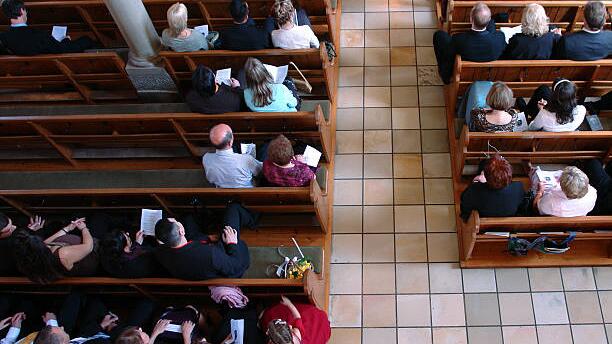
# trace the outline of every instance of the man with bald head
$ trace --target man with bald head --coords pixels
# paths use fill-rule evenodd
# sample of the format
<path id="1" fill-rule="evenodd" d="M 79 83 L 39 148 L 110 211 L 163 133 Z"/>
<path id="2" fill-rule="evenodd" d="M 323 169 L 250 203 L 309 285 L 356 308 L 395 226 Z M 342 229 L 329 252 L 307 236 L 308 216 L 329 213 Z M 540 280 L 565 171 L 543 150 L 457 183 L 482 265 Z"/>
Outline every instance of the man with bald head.
<path id="1" fill-rule="evenodd" d="M 247 154 L 242 154 L 234 153 L 232 146 L 233 144 L 233 135 L 232 130 L 227 124 L 218 124 L 211 129 L 209 134 L 211 143 L 217 150 L 213 153 L 206 153 L 203 157 L 203 164 L 207 180 L 217 187 L 224 188 L 249 188 L 255 186 L 255 178 L 262 172 L 262 163 L 251 156 Z"/>
<path id="2" fill-rule="evenodd" d="M 484 2 L 479 2 L 472 9 L 470 15 L 470 20 L 472 25 L 469 31 L 456 34 L 451 37 L 447 32 L 440 30 L 435 33 L 433 40 L 434 50 L 438 64 L 438 68 L 440 76 L 445 84 L 448 84 L 452 75 L 455 57 L 458 53 L 463 60 L 478 62 L 487 62 L 496 60 L 500 58 L 506 46 L 505 36 L 502 32 L 496 30 L 495 22 L 491 17 L 491 12 L 488 6 Z"/>

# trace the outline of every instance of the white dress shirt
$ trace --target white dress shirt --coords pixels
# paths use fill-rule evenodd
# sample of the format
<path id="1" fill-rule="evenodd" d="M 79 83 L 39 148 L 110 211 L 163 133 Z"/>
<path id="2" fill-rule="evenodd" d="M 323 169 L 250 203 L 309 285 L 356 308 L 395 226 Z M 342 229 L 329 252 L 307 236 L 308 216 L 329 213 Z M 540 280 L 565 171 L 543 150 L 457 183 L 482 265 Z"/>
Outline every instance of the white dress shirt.
<path id="1" fill-rule="evenodd" d="M 205 174 L 208 181 L 218 187 L 223 188 L 249 188 L 255 186 L 254 177 L 258 176 L 261 172 L 263 164 L 250 155 L 234 153 L 232 148 L 224 150 L 218 150 L 214 153 L 206 153 L 203 157 L 203 165 L 205 170 Z"/>

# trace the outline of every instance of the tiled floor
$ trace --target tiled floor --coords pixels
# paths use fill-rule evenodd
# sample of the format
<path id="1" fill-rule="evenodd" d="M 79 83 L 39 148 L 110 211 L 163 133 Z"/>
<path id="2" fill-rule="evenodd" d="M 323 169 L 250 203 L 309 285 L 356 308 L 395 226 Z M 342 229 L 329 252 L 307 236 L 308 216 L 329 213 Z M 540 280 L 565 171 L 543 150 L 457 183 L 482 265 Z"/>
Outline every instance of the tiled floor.
<path id="1" fill-rule="evenodd" d="M 437 76 L 431 40 L 435 27 L 434 5 L 432 0 L 343 0 L 337 144 L 330 315 L 333 327 L 332 344 L 462 344 L 566 344 L 597 344 L 612 341 L 612 319 L 612 268 L 489 269 L 459 270 L 447 135 L 441 84 Z"/>

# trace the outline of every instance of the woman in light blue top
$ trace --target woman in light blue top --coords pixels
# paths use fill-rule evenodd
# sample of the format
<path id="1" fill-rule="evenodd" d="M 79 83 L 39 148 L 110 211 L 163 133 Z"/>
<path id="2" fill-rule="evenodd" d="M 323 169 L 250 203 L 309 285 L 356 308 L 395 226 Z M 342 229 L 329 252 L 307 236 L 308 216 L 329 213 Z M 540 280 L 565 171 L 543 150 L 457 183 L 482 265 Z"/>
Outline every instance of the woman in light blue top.
<path id="1" fill-rule="evenodd" d="M 245 64 L 246 85 L 247 87 L 244 91 L 245 103 L 252 111 L 259 112 L 297 112 L 298 100 L 290 90 L 284 84 L 274 84 L 272 77 L 263 64 L 258 59 L 252 58 L 248 58 Z"/>
<path id="2" fill-rule="evenodd" d="M 176 3 L 167 10 L 167 17 L 169 28 L 163 30 L 161 40 L 163 45 L 177 52 L 186 52 L 202 50 L 208 50 L 208 42 L 206 36 L 195 30 L 187 28 L 187 9 L 185 5 L 181 3 Z"/>

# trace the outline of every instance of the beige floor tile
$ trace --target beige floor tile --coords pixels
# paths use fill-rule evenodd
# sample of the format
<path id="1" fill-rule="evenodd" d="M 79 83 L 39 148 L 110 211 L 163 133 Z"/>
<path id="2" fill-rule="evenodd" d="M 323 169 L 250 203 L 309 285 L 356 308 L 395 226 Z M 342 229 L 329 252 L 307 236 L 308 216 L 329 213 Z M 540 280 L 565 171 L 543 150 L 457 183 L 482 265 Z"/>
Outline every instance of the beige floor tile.
<path id="1" fill-rule="evenodd" d="M 526 268 L 500 268 L 495 271 L 496 276 L 496 280 L 498 288 L 498 292 L 530 292 L 528 273 Z"/>
<path id="2" fill-rule="evenodd" d="M 597 286 L 598 290 L 612 290 L 612 267 L 593 267 L 593 271 Z"/>
<path id="3" fill-rule="evenodd" d="M 390 86 L 390 67 L 365 67 L 365 86 Z"/>
<path id="4" fill-rule="evenodd" d="M 499 301 L 502 325 L 533 325 L 535 322 L 531 297 L 530 293 L 501 293 L 498 295 Z"/>
<path id="5" fill-rule="evenodd" d="M 386 66 L 390 65 L 390 53 L 389 48 L 365 48 L 364 55 L 365 53 L 365 66 Z"/>
<path id="6" fill-rule="evenodd" d="M 362 331 L 361 328 L 332 328 L 329 344 L 360 344 L 361 342 Z"/>
<path id="7" fill-rule="evenodd" d="M 359 234 L 334 234 L 332 237 L 332 252 L 331 263 L 362 263 L 362 236 Z"/>
<path id="8" fill-rule="evenodd" d="M 454 205 L 427 205 L 425 208 L 426 214 L 427 232 L 456 232 L 456 223 L 455 210 Z"/>
<path id="9" fill-rule="evenodd" d="M 536 321 L 536 324 L 540 325 L 553 324 L 567 324 L 569 321 L 564 294 L 561 292 L 542 292 L 540 293 L 532 293 L 532 299 Z"/>
<path id="10" fill-rule="evenodd" d="M 388 205 L 393 204 L 393 179 L 367 179 L 363 181 L 364 185 L 364 205 Z"/>
<path id="11" fill-rule="evenodd" d="M 463 272 L 463 277 L 464 293 L 480 293 L 495 292 L 497 291 L 496 282 L 496 278 L 494 269 L 464 269 Z"/>
<path id="12" fill-rule="evenodd" d="M 364 229 L 364 233 L 393 233 L 393 218 L 394 218 L 392 206 L 365 206 L 363 215 Z"/>
<path id="13" fill-rule="evenodd" d="M 363 67 L 339 67 L 339 80 L 338 82 L 340 87 L 347 86 L 363 86 L 364 84 L 363 71 Z"/>
<path id="14" fill-rule="evenodd" d="M 435 153 L 433 154 L 423 154 L 423 171 L 424 177 L 429 178 L 442 178 L 446 177 L 450 178 L 452 176 L 451 171 L 451 163 L 450 154 L 446 153 Z"/>
<path id="15" fill-rule="evenodd" d="M 422 158 L 420 154 L 393 154 L 394 176 L 396 178 L 422 178 Z"/>
<path id="16" fill-rule="evenodd" d="M 431 326 L 430 304 L 429 295 L 398 295 L 397 300 L 398 326 L 404 327 L 421 326 Z"/>
<path id="17" fill-rule="evenodd" d="M 342 53 L 340 56 L 340 66 L 364 66 L 364 48 L 354 48 L 342 47 Z"/>
<path id="18" fill-rule="evenodd" d="M 421 179 L 394 179 L 394 193 L 393 197 L 395 205 L 402 205 L 419 204 L 423 204 L 424 200 L 423 193 L 423 185 Z"/>
<path id="19" fill-rule="evenodd" d="M 342 48 L 347 47 L 364 47 L 365 43 L 365 35 L 364 30 L 341 30 L 340 37 L 340 44 Z"/>
<path id="20" fill-rule="evenodd" d="M 338 107 L 342 108 L 343 107 L 347 108 L 362 107 L 363 105 L 363 100 L 364 94 L 363 96 L 364 88 L 362 87 L 338 87 Z"/>
<path id="21" fill-rule="evenodd" d="M 365 30 L 365 47 L 389 47 L 389 30 Z"/>
<path id="22" fill-rule="evenodd" d="M 334 234 L 345 233 L 362 233 L 362 206 L 334 206 L 333 215 L 333 230 Z"/>
<path id="23" fill-rule="evenodd" d="M 462 283 L 461 270 L 458 263 L 429 263 L 430 285 L 431 293 L 443 293 L 447 294 L 452 293 L 462 293 Z"/>
<path id="24" fill-rule="evenodd" d="M 529 268 L 528 271 L 530 282 L 532 292 L 533 291 L 562 291 L 563 289 L 560 270 L 559 268 Z"/>
<path id="25" fill-rule="evenodd" d="M 396 324 L 396 312 L 395 310 L 396 304 L 394 295 L 363 295 L 363 327 L 394 327 Z"/>
<path id="26" fill-rule="evenodd" d="M 419 66 L 417 74 L 418 74 L 418 85 L 423 86 L 442 86 L 443 84 L 438 72 L 438 68 L 435 66 Z"/>
<path id="27" fill-rule="evenodd" d="M 415 40 L 414 29 L 390 29 L 390 47 L 411 47 L 415 46 Z"/>
<path id="28" fill-rule="evenodd" d="M 462 294 L 431 294 L 431 309 L 433 326 L 465 326 L 464 300 Z"/>
<path id="29" fill-rule="evenodd" d="M 445 108 L 443 107 L 423 107 L 419 108 L 420 116 L 421 129 L 446 129 L 447 127 Z"/>
<path id="30" fill-rule="evenodd" d="M 391 86 L 406 86 L 417 85 L 417 76 L 416 67 L 412 66 L 395 66 L 391 68 Z"/>
<path id="31" fill-rule="evenodd" d="M 374 12 L 370 12 L 365 14 L 365 27 L 369 29 L 389 29 L 389 17 L 388 13 L 384 12 L 380 12 L 376 13 Z"/>
<path id="32" fill-rule="evenodd" d="M 402 65 L 416 65 L 416 51 L 414 47 L 394 47 L 390 49 L 391 59 L 391 65 L 397 66 Z"/>
<path id="33" fill-rule="evenodd" d="M 538 344 L 536 331 L 535 326 L 513 326 L 511 327 L 504 327 L 502 328 L 504 339 L 504 344 Z"/>
<path id="34" fill-rule="evenodd" d="M 433 44 L 433 36 L 434 32 L 438 29 L 417 29 L 419 28 L 415 29 L 415 42 L 416 46 L 432 46 Z"/>
<path id="35" fill-rule="evenodd" d="M 454 204 L 453 195 L 452 179 L 424 179 L 425 197 L 425 204 Z"/>
<path id="36" fill-rule="evenodd" d="M 425 218 L 424 207 L 420 205 L 406 205 L 402 206 L 395 206 L 395 233 L 421 233 L 425 232 Z"/>
<path id="37" fill-rule="evenodd" d="M 388 5 L 387 1 L 373 0 L 365 0 L 365 12 L 387 12 L 388 10 Z"/>
<path id="38" fill-rule="evenodd" d="M 440 153 L 449 152 L 448 135 L 446 130 L 421 130 L 422 140 L 422 145 L 423 153 Z"/>
<path id="39" fill-rule="evenodd" d="M 537 330 L 538 340 L 539 344 L 573 344 L 570 328 L 568 325 L 550 325 L 548 326 L 537 326 Z"/>
<path id="40" fill-rule="evenodd" d="M 335 179 L 359 179 L 363 177 L 363 155 L 359 154 L 344 154 L 342 155 L 336 155 L 335 160 L 334 169 L 335 167 L 334 176 Z"/>
<path id="41" fill-rule="evenodd" d="M 566 300 L 568 308 L 570 323 L 575 324 L 600 323 L 602 322 L 602 315 L 598 295 L 596 291 L 588 291 L 586 292 L 566 292 Z"/>
<path id="42" fill-rule="evenodd" d="M 420 129 L 419 120 L 419 109 L 414 107 L 412 108 L 393 108 L 391 112 L 392 116 L 392 123 L 393 129 Z"/>
<path id="43" fill-rule="evenodd" d="M 605 344 L 608 342 L 606 337 L 605 330 L 603 325 L 598 324 L 596 325 L 572 325 L 571 328 L 573 336 L 574 344 Z"/>
<path id="44" fill-rule="evenodd" d="M 428 284 L 429 276 L 427 263 L 400 263 L 396 265 L 396 277 L 397 293 L 407 294 L 424 293 L 429 293 L 429 282 Z M 397 321 L 399 326 L 403 326 L 401 321 Z M 429 307 L 427 307 L 427 311 L 429 314 Z M 398 311 L 400 307 L 398 304 Z"/>
<path id="45" fill-rule="evenodd" d="M 391 93 L 389 87 L 365 87 L 364 98 L 364 107 L 389 107 L 391 104 Z"/>
<path id="46" fill-rule="evenodd" d="M 343 0 L 342 3 L 342 11 L 343 13 L 348 12 L 364 12 L 364 0 Z"/>
<path id="47" fill-rule="evenodd" d="M 395 265 L 391 263 L 389 264 L 363 264 L 363 294 L 395 294 Z"/>
<path id="48" fill-rule="evenodd" d="M 389 0 L 389 11 L 393 12 L 402 11 L 412 11 L 413 7 L 412 4 L 412 0 Z"/>
<path id="49" fill-rule="evenodd" d="M 364 157 L 364 178 L 392 178 L 393 173 L 392 170 L 392 154 L 365 154 Z"/>
<path id="50" fill-rule="evenodd" d="M 363 152 L 363 131 L 336 131 L 336 154 L 355 154 Z"/>
<path id="51" fill-rule="evenodd" d="M 414 107 L 418 106 L 417 91 L 417 87 L 411 86 L 404 86 L 400 87 L 392 87 L 392 107 Z"/>
<path id="52" fill-rule="evenodd" d="M 612 291 L 599 291 L 599 295 L 603 317 L 605 323 L 609 323 L 612 322 Z"/>
<path id="53" fill-rule="evenodd" d="M 432 336 L 430 328 L 398 328 L 398 344 L 432 344 Z"/>
<path id="54" fill-rule="evenodd" d="M 393 262 L 394 244 L 394 238 L 393 234 L 364 234 L 363 239 L 363 261 L 370 263 L 380 263 Z"/>
<path id="55" fill-rule="evenodd" d="M 466 332 L 465 328 L 433 328 L 433 344 L 467 344 L 467 339 Z"/>
<path id="56" fill-rule="evenodd" d="M 362 205 L 362 180 L 337 180 L 334 184 L 334 205 Z"/>
<path id="57" fill-rule="evenodd" d="M 480 293 L 476 294 L 464 294 L 465 312 L 466 322 L 468 326 L 500 326 L 500 321 L 499 306 L 497 294 L 493 293 Z"/>
<path id="58" fill-rule="evenodd" d="M 414 11 L 432 11 L 435 9 L 434 0 L 413 0 L 413 5 Z M 344 2 L 343 5 L 344 7 Z"/>
<path id="59" fill-rule="evenodd" d="M 501 327 L 468 327 L 467 332 L 469 344 L 503 344 Z"/>
<path id="60" fill-rule="evenodd" d="M 391 108 L 364 108 L 364 125 L 365 129 L 391 129 L 392 124 L 391 115 Z"/>
<path id="61" fill-rule="evenodd" d="M 596 289 L 593 271 L 592 267 L 572 267 L 568 268 L 561 268 L 561 273 L 563 281 L 564 289 L 567 291 L 592 290 Z"/>
<path id="62" fill-rule="evenodd" d="M 330 298 L 330 320 L 332 327 L 360 327 L 361 325 L 362 304 L 361 295 L 332 295 Z"/>
<path id="63" fill-rule="evenodd" d="M 437 24 L 436 12 L 431 11 L 433 12 L 416 12 L 414 13 L 414 17 L 415 27 L 418 28 L 433 28 L 433 29 L 437 28 L 438 22 Z"/>
<path id="64" fill-rule="evenodd" d="M 416 50 L 416 56 L 417 62 L 419 66 L 429 65 L 433 65 L 433 66 L 437 65 L 437 61 L 435 55 L 435 53 L 433 47 L 417 47 Z"/>
<path id="65" fill-rule="evenodd" d="M 396 29 L 405 28 L 414 28 L 414 23 L 413 12 L 390 12 L 389 15 L 390 24 L 390 28 Z"/>
<path id="66" fill-rule="evenodd" d="M 427 234 L 427 239 L 429 262 L 455 262 L 459 261 L 457 236 L 456 233 L 434 233 L 430 234 Z"/>
<path id="67" fill-rule="evenodd" d="M 437 107 L 445 105 L 444 95 L 442 86 L 419 86 L 419 106 L 433 106 Z"/>
<path id="68" fill-rule="evenodd" d="M 427 262 L 427 257 L 426 236 L 422 234 L 397 234 L 395 238 L 396 258 L 396 262 Z"/>
<path id="69" fill-rule="evenodd" d="M 331 264 L 330 275 L 330 294 L 362 294 L 362 283 L 361 279 L 362 273 L 362 264 Z"/>
<path id="70" fill-rule="evenodd" d="M 397 339 L 396 328 L 364 328 L 363 331 L 363 344 L 374 344 L 383 343 L 396 344 Z"/>
<path id="71" fill-rule="evenodd" d="M 338 108 L 336 115 L 336 120 L 337 130 L 363 130 L 363 108 Z"/>
<path id="72" fill-rule="evenodd" d="M 392 153 L 392 134 L 391 130 L 365 130 L 363 136 L 364 134 L 364 153 Z"/>
<path id="73" fill-rule="evenodd" d="M 364 14 L 362 13 L 342 13 L 341 18 L 341 28 L 342 30 L 351 29 L 355 29 L 360 30 L 364 29 Z"/>

